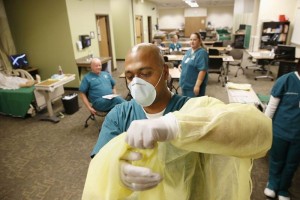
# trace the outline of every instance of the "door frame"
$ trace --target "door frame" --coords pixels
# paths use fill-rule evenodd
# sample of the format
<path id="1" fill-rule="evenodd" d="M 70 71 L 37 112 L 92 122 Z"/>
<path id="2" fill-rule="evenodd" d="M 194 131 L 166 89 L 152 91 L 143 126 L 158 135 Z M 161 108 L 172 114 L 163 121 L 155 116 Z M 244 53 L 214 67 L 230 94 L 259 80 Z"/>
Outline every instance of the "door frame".
<path id="1" fill-rule="evenodd" d="M 140 27 L 141 39 L 141 43 L 145 42 L 144 41 L 144 34 L 143 19 L 143 15 L 135 15 L 135 19 L 134 17 L 135 21 L 135 43 L 138 44 L 137 35 L 137 23 L 136 25 L 137 18 L 140 18 L 140 25 L 139 23 Z"/>
<path id="2" fill-rule="evenodd" d="M 98 32 L 98 28 L 97 19 L 100 18 L 104 17 L 105 18 L 105 22 L 107 34 L 108 49 L 109 57 L 111 57 L 111 70 L 114 70 L 114 66 L 113 57 L 111 34 L 110 26 L 110 22 L 109 15 L 105 14 L 96 14 L 95 17 L 96 30 L 97 34 L 96 33 L 97 37 L 96 40 L 97 38 L 97 40 L 99 52 L 99 57 L 101 53 L 100 51 L 101 47 L 100 49 L 99 39 L 98 38 L 100 33 Z"/>
<path id="3" fill-rule="evenodd" d="M 148 25 L 147 23 L 148 29 L 148 42 L 151 43 L 152 41 L 152 17 L 151 16 L 147 16 L 147 21 Z"/>

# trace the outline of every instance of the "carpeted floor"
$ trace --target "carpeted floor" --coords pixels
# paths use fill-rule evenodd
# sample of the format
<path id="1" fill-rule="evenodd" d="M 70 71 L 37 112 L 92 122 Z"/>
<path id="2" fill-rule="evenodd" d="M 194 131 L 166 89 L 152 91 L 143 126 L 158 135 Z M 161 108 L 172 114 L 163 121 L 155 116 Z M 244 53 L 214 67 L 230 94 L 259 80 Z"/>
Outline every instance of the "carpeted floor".
<path id="1" fill-rule="evenodd" d="M 90 161 L 89 154 L 98 137 L 98 129 L 103 119 L 97 118 L 96 122 L 90 121 L 89 127 L 84 128 L 83 124 L 89 113 L 79 99 L 80 110 L 72 115 L 65 115 L 57 125 L 46 121 L 41 121 L 37 118 L 45 113 L 39 113 L 34 117 L 28 117 L 24 119 L 0 115 L 0 153 L 1 157 L 0 172 L 1 176 L 0 191 L 0 200 L 19 200 L 23 199 L 34 200 L 42 199 L 47 200 L 80 200 L 88 167 Z M 253 192 L 251 200 L 259 200 L 266 199 L 263 194 L 263 190 L 266 184 L 268 169 L 267 157 L 255 160 L 252 172 L 253 186 Z M 245 70 L 245 75 L 239 74 L 236 78 L 233 76 L 237 68 L 231 66 L 229 74 L 230 81 L 240 83 L 250 83 L 256 92 L 261 94 L 268 95 L 274 82 L 267 80 L 260 80 L 254 81 L 254 77 L 260 73 L 254 74 L 252 69 Z M 217 80 L 217 75 L 211 74 L 207 90 L 207 95 L 218 98 L 225 102 L 229 102 L 226 91 Z M 118 61 L 118 69 L 112 73 L 117 83 L 117 89 L 124 98 L 127 93 L 127 91 L 124 80 L 118 77 L 123 71 L 123 66 L 124 62 Z M 300 170 L 298 169 L 290 191 L 294 200 L 300 200 Z M 61 108 L 63 104 L 59 101 L 53 104 L 57 111 Z M 277 68 L 275 65 L 272 69 L 275 78 L 277 73 Z M 73 93 L 74 91 L 67 91 L 65 93 Z"/>

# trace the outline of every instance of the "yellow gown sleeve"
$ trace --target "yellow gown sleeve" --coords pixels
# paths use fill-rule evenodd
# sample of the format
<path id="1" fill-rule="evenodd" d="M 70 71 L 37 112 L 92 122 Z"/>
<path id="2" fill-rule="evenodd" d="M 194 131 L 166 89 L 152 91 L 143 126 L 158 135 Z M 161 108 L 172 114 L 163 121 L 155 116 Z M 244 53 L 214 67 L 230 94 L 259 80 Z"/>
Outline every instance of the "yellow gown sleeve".
<path id="1" fill-rule="evenodd" d="M 173 112 L 179 124 L 179 132 L 176 140 L 171 142 L 173 145 L 181 149 L 192 151 L 205 153 L 239 157 L 242 158 L 258 158 L 264 156 L 271 146 L 272 140 L 272 125 L 271 120 L 267 117 L 254 106 L 245 104 L 226 104 L 214 98 L 208 97 L 202 97 L 198 98 L 191 98 L 179 111 Z"/>

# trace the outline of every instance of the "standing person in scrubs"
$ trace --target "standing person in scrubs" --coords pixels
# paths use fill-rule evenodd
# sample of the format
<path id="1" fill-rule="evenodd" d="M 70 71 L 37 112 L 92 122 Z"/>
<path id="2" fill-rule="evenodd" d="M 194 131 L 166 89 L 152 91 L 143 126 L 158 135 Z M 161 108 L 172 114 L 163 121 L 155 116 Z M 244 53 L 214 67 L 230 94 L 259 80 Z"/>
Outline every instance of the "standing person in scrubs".
<path id="1" fill-rule="evenodd" d="M 182 90 L 182 95 L 190 97 L 195 97 L 204 96 L 208 79 L 208 54 L 206 50 L 203 45 L 200 34 L 196 32 L 191 34 L 190 39 L 190 44 L 191 48 L 186 53 L 179 67 L 181 71 L 180 79 L 179 83 Z"/>
<path id="2" fill-rule="evenodd" d="M 290 200 L 290 196 L 288 190 L 290 188 L 294 174 L 299 166 L 300 160 L 300 59 L 297 65 L 297 71 L 286 74 L 280 77 L 273 86 L 269 103 L 265 112 L 266 115 L 272 118 L 273 132 L 273 141 L 269 156 L 269 176 L 267 186 L 264 191 L 264 194 L 269 197 L 274 198 L 278 195 L 278 200 Z"/>

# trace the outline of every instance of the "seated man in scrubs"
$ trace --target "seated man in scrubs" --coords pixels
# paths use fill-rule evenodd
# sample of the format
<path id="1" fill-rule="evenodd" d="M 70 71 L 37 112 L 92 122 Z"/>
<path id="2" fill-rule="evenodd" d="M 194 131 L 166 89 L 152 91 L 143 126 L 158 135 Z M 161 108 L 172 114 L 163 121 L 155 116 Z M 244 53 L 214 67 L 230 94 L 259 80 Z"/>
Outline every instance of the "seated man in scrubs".
<path id="1" fill-rule="evenodd" d="M 181 51 L 182 46 L 179 42 L 178 44 L 178 35 L 175 34 L 172 38 L 172 42 L 169 46 L 169 48 L 170 52 L 177 51 Z"/>
<path id="2" fill-rule="evenodd" d="M 101 71 L 102 67 L 101 60 L 98 58 L 93 58 L 91 62 L 91 72 L 85 75 L 79 87 L 80 95 L 85 105 L 89 110 L 92 114 L 96 114 L 96 111 L 109 111 L 116 105 L 121 103 L 125 101 L 122 97 L 116 95 L 112 99 L 108 98 L 103 98 L 103 96 L 108 95 L 117 94 L 115 86 L 115 82 L 112 77 L 109 73 L 105 71 Z"/>
<path id="3" fill-rule="evenodd" d="M 83 199 L 160 199 L 193 200 L 201 199 L 210 200 L 221 199 L 232 200 L 241 199 L 246 200 L 250 199 L 251 189 L 250 179 L 252 159 L 264 156 L 271 145 L 271 121 L 252 105 L 238 104 L 231 104 L 227 105 L 217 99 L 206 97 L 195 98 L 191 99 L 173 94 L 168 89 L 166 82 L 168 75 L 168 68 L 165 64 L 158 48 L 154 45 L 148 44 L 139 44 L 130 51 L 125 60 L 125 73 L 133 99 L 129 102 L 118 105 L 108 114 L 103 124 L 101 132 L 93 153 L 98 153 L 91 162 L 83 194 Z M 150 152 L 143 150 L 138 149 L 150 149 Z M 120 134 L 127 130 L 127 134 Z"/>

